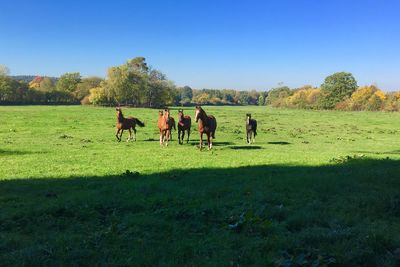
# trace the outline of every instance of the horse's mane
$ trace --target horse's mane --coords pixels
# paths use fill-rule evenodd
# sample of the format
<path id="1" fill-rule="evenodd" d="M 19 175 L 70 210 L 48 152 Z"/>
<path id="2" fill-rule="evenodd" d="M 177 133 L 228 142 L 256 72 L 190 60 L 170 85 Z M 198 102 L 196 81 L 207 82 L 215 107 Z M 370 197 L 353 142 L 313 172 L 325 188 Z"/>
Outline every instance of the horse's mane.
<path id="1" fill-rule="evenodd" d="M 117 109 L 118 115 L 117 119 L 120 121 L 123 119 L 124 119 L 124 117 L 121 109 Z"/>

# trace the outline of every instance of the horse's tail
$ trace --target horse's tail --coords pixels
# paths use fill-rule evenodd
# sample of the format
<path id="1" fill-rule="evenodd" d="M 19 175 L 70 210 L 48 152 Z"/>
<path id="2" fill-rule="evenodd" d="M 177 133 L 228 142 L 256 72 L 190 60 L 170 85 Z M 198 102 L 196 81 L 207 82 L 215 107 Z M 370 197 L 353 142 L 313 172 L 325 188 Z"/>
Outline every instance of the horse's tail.
<path id="1" fill-rule="evenodd" d="M 173 121 L 173 127 L 175 131 L 176 129 L 176 123 L 174 119 Z"/>
<path id="2" fill-rule="evenodd" d="M 254 136 L 258 135 L 257 134 L 257 122 L 258 121 L 254 120 Z"/>
<path id="3" fill-rule="evenodd" d="M 212 132 L 212 138 L 215 139 L 215 133 L 217 125 L 217 122 L 214 116 L 212 116 L 214 121 L 214 130 Z"/>
<path id="4" fill-rule="evenodd" d="M 146 125 L 138 119 L 137 118 L 135 119 L 137 124 L 141 127 L 144 127 Z"/>

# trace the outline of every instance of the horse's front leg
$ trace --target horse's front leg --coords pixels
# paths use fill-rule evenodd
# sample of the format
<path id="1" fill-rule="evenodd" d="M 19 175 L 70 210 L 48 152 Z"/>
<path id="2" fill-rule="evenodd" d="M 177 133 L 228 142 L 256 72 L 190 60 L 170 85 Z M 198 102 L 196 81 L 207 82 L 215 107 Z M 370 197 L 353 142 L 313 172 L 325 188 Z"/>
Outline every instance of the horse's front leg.
<path id="1" fill-rule="evenodd" d="M 202 149 L 203 141 L 203 132 L 201 132 L 200 135 L 200 146 L 199 144 L 200 150 Z"/>
<path id="2" fill-rule="evenodd" d="M 251 131 L 250 133 L 247 129 L 246 136 L 246 141 L 249 145 L 250 144 L 251 138 Z"/>
<path id="3" fill-rule="evenodd" d="M 135 143 L 136 141 L 136 130 L 137 129 L 133 128 L 134 138 Z"/>
<path id="4" fill-rule="evenodd" d="M 122 139 L 122 135 L 124 131 L 124 129 L 121 129 L 119 138 L 120 142 Z"/>
<path id="5" fill-rule="evenodd" d="M 171 131 L 167 130 L 165 136 L 165 140 L 166 144 L 164 145 L 168 146 L 168 141 L 170 136 L 170 132 Z"/>
<path id="6" fill-rule="evenodd" d="M 190 132 L 190 127 L 187 131 L 187 144 L 189 142 Z M 182 141 L 183 143 L 183 140 Z"/>
<path id="7" fill-rule="evenodd" d="M 115 135 L 119 143 L 121 140 L 119 138 L 118 133 L 119 135 L 120 129 L 117 129 L 116 134 L 117 135 Z"/>
<path id="8" fill-rule="evenodd" d="M 183 144 L 184 140 L 185 132 L 185 130 L 182 130 L 181 141 L 180 143 Z"/>
<path id="9" fill-rule="evenodd" d="M 163 132 L 164 131 L 160 130 L 160 145 L 163 145 Z"/>

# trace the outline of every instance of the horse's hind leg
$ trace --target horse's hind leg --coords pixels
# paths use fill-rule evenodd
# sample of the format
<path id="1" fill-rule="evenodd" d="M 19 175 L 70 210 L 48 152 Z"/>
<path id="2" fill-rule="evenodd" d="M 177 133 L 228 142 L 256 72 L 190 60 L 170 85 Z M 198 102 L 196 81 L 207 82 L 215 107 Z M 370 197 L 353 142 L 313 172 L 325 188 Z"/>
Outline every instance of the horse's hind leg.
<path id="1" fill-rule="evenodd" d="M 132 139 L 132 132 L 130 128 L 128 129 L 129 131 L 129 135 L 127 139 L 127 143 L 128 142 Z"/>
<path id="2" fill-rule="evenodd" d="M 187 144 L 189 142 L 190 132 L 190 127 L 187 131 L 187 136 L 188 134 L 187 139 Z M 183 140 L 182 141 L 183 143 Z"/>
<path id="3" fill-rule="evenodd" d="M 212 134 L 211 133 L 207 135 L 208 146 L 208 150 L 211 150 L 212 148 Z"/>

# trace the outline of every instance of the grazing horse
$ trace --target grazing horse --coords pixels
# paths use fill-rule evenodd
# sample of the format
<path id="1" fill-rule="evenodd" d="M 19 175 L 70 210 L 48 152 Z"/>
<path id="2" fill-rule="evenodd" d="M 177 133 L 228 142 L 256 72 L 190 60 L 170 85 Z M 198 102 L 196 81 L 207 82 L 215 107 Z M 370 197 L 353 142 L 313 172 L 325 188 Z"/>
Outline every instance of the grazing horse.
<path id="1" fill-rule="evenodd" d="M 129 130 L 129 136 L 127 140 L 127 141 L 132 140 L 132 133 L 131 129 L 133 130 L 134 134 L 134 141 L 136 141 L 136 124 L 140 126 L 140 127 L 144 127 L 145 126 L 143 122 L 142 123 L 139 119 L 129 116 L 128 118 L 124 118 L 122 111 L 120 107 L 117 107 L 116 110 L 117 123 L 116 124 L 117 131 L 116 132 L 116 137 L 119 143 L 121 140 L 121 138 L 124 130 Z"/>
<path id="2" fill-rule="evenodd" d="M 186 130 L 187 132 L 187 144 L 189 141 L 191 124 L 191 118 L 190 116 L 186 116 L 183 114 L 183 110 L 179 110 L 178 113 L 178 138 L 179 144 L 183 144 L 184 137 L 185 133 Z"/>
<path id="3" fill-rule="evenodd" d="M 212 141 L 215 137 L 215 132 L 217 124 L 215 117 L 211 115 L 208 116 L 204 110 L 199 106 L 196 106 L 195 115 L 195 120 L 197 124 L 198 122 L 198 128 L 200 135 L 200 149 L 202 149 L 203 143 L 203 134 L 204 132 L 207 136 L 208 146 L 208 150 L 212 149 Z"/>
<path id="4" fill-rule="evenodd" d="M 164 113 L 161 109 L 159 112 L 158 123 L 158 127 L 160 131 L 160 145 L 162 145 L 165 143 L 166 146 L 168 146 L 168 142 L 170 131 L 170 127 L 171 127 L 170 123 L 170 119 L 169 110 L 165 108 Z"/>
<path id="5" fill-rule="evenodd" d="M 249 113 L 247 114 L 246 115 L 246 139 L 248 144 L 252 143 L 251 142 L 251 139 L 253 139 L 253 144 L 255 141 L 255 137 L 257 134 L 257 122 L 255 119 L 251 119 L 251 114 Z"/>

